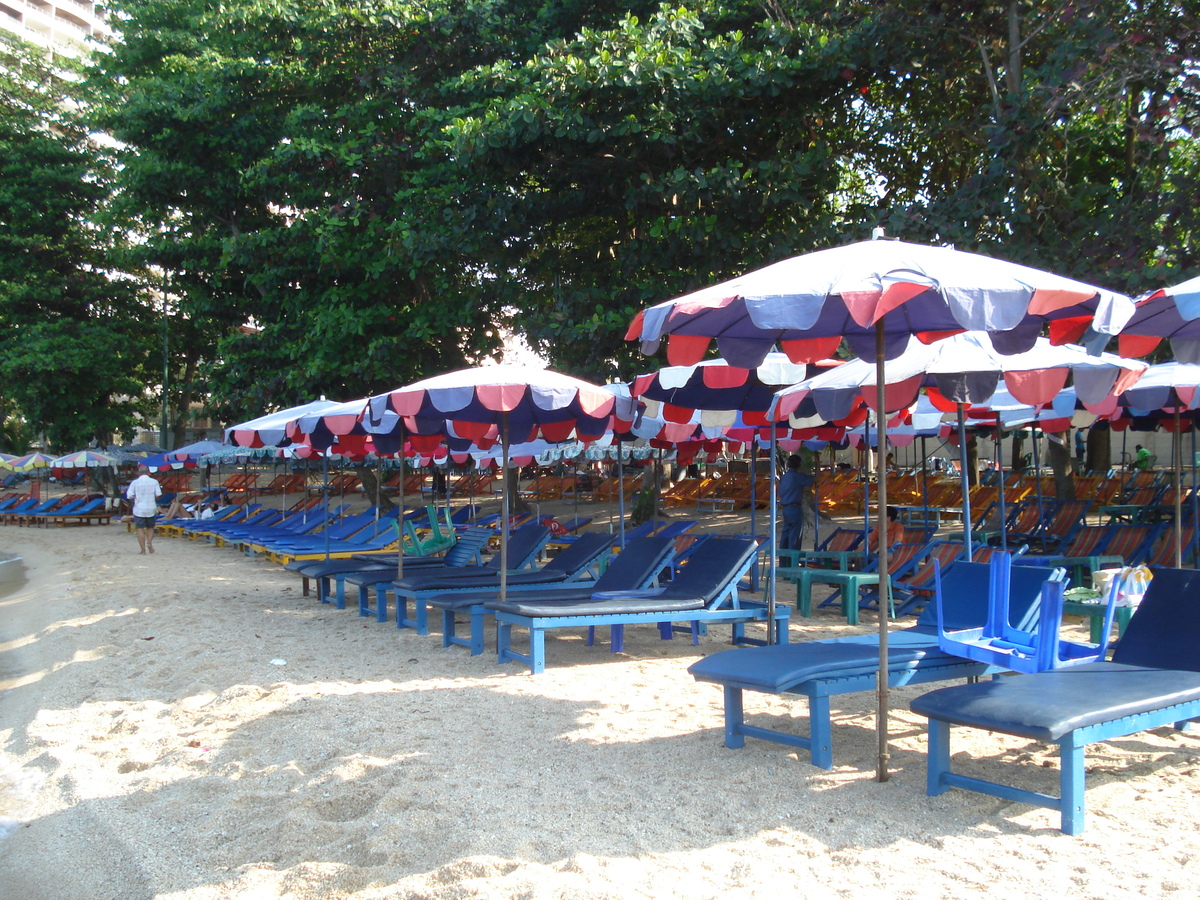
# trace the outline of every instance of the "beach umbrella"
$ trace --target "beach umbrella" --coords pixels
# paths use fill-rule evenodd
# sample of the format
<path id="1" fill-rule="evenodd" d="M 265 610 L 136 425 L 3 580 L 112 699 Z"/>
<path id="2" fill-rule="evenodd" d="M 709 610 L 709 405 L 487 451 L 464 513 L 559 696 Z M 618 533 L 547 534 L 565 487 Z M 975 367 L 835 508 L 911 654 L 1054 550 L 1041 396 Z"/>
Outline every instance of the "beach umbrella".
<path id="1" fill-rule="evenodd" d="M 78 451 L 54 458 L 51 463 L 51 468 L 101 468 L 118 466 L 122 461 L 115 456 L 105 452 L 88 449 Z"/>
<path id="2" fill-rule="evenodd" d="M 34 451 L 13 458 L 2 464 L 5 468 L 21 473 L 27 473 L 50 467 L 53 461 L 52 457 L 40 451 Z M 40 497 L 41 483 L 40 478 L 31 481 L 31 495 Z"/>
<path id="3" fill-rule="evenodd" d="M 698 422 L 704 429 L 733 429 L 768 425 L 765 416 L 777 388 L 796 383 L 838 363 L 834 359 L 810 364 L 793 363 L 783 352 L 768 352 L 761 362 L 751 369 L 736 366 L 723 359 L 706 360 L 689 365 L 666 366 L 634 378 L 631 384 L 631 395 L 646 405 L 649 414 L 677 424 Z M 777 556 L 775 551 L 777 520 L 775 472 L 775 444 L 773 439 L 768 453 L 771 463 L 768 563 L 772 572 Z M 751 533 L 756 532 L 757 447 L 751 446 Z M 772 576 L 768 582 L 768 617 L 773 622 L 774 580 Z M 757 567 L 753 572 L 751 589 L 757 589 Z M 778 438 L 772 428 L 769 437 Z"/>
<path id="4" fill-rule="evenodd" d="M 1144 416 L 1159 410 L 1171 416 L 1173 471 L 1175 486 L 1175 565 L 1180 568 L 1182 564 L 1182 489 L 1181 432 L 1185 423 L 1191 428 L 1191 422 L 1181 420 L 1181 413 L 1200 409 L 1200 365 L 1174 361 L 1151 366 L 1144 377 L 1121 397 L 1121 404 L 1132 416 Z"/>
<path id="5" fill-rule="evenodd" d="M 990 332 L 999 353 L 1028 351 L 1047 325 L 1055 342 L 1079 341 L 1097 347 L 1102 335 L 1115 335 L 1133 314 L 1133 302 L 1125 296 L 1051 273 L 955 249 L 876 239 L 800 255 L 638 312 L 627 333 L 648 354 L 655 354 L 665 339 L 668 362 L 685 365 L 702 360 L 714 340 L 721 355 L 735 366 L 754 367 L 777 345 L 796 363 L 833 357 L 843 339 L 860 359 L 873 360 L 878 370 L 876 409 L 887 409 L 884 371 L 887 360 L 901 355 L 913 335 L 928 343 L 967 330 Z M 887 679 L 889 586 L 881 581 L 880 622 L 880 673 L 878 679 L 878 779 L 888 780 Z M 880 533 L 886 533 L 886 469 L 880 475 L 878 492 Z M 886 548 L 882 548 L 880 567 L 887 569 Z"/>
<path id="6" fill-rule="evenodd" d="M 610 432 L 615 401 L 614 395 L 601 387 L 560 373 L 535 367 L 500 364 L 461 370 L 429 378 L 369 398 L 364 422 L 371 433 L 385 429 L 412 437 L 414 446 L 452 434 L 486 448 L 500 443 L 502 466 L 507 469 L 510 445 L 541 438 L 553 444 L 574 438 L 587 444 Z M 502 600 L 507 593 L 509 498 L 506 478 L 502 498 L 501 566 L 500 595 Z M 398 417 L 398 421 L 389 425 L 390 416 Z"/>
<path id="7" fill-rule="evenodd" d="M 965 332 L 928 345 L 912 336 L 905 351 L 886 365 L 888 414 L 915 404 L 923 388 L 936 408 L 956 412 L 959 435 L 964 524 L 971 521 L 965 429 L 968 408 L 985 408 L 1002 384 L 1013 399 L 1031 408 L 1052 404 L 1072 378 L 1077 397 L 1094 407 L 1113 406 L 1116 399 L 1138 382 L 1147 368 L 1145 363 L 1106 353 L 1093 355 L 1077 345 L 1054 346 L 1047 338 L 1037 338 L 1031 350 L 1007 355 L 997 351 L 992 336 L 982 332 Z M 772 414 L 779 418 L 795 414 L 810 397 L 819 416 L 827 418 L 845 417 L 859 404 L 873 405 L 878 373 L 875 366 L 856 360 L 778 392 Z M 971 528 L 965 528 L 965 557 L 970 558 L 972 550 Z"/>
<path id="8" fill-rule="evenodd" d="M 40 451 L 33 451 L 24 455 L 13 457 L 4 463 L 4 467 L 17 472 L 31 472 L 37 469 L 51 467 L 54 462 L 54 458 Z"/>
<path id="9" fill-rule="evenodd" d="M 238 447 L 255 448 L 267 446 L 286 446 L 289 441 L 288 432 L 295 422 L 305 415 L 313 414 L 339 405 L 334 401 L 329 401 L 323 397 L 315 401 L 271 413 L 225 428 L 225 443 Z"/>
<path id="10" fill-rule="evenodd" d="M 1123 328 L 1118 339 L 1119 352 L 1126 356 L 1143 356 L 1152 352 L 1164 338 L 1169 340 L 1175 361 L 1187 364 L 1200 364 L 1200 276 L 1171 287 L 1162 288 L 1143 295 L 1135 301 L 1135 311 Z"/>

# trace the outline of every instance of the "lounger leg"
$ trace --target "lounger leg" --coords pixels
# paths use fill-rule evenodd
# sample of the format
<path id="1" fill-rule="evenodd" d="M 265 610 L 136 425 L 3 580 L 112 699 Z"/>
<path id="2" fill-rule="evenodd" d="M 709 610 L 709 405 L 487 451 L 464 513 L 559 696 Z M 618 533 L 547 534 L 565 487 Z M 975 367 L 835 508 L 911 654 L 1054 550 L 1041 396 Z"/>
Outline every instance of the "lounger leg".
<path id="1" fill-rule="evenodd" d="M 859 620 L 859 582 L 857 578 L 850 578 L 842 589 L 842 606 L 843 612 L 849 625 L 857 625 Z"/>
<path id="2" fill-rule="evenodd" d="M 802 617 L 811 617 L 812 613 L 811 606 L 811 598 L 812 588 L 811 573 L 807 571 L 802 571 L 798 576 L 796 580 L 796 605 Z"/>
<path id="3" fill-rule="evenodd" d="M 328 581 L 324 578 L 319 578 L 317 581 L 317 596 L 319 601 L 323 604 L 329 603 Z"/>
<path id="4" fill-rule="evenodd" d="M 745 737 L 740 733 L 739 728 L 744 723 L 743 694 L 742 689 L 730 686 L 724 686 L 724 695 L 725 747 L 732 749 L 739 749 L 745 746 Z"/>
<path id="5" fill-rule="evenodd" d="M 473 656 L 482 654 L 484 649 L 484 624 L 487 613 L 482 611 L 478 612 L 472 611 L 470 615 L 471 632 L 470 653 Z"/>
<path id="6" fill-rule="evenodd" d="M 1061 799 L 1061 830 L 1068 834 L 1079 834 L 1084 830 L 1085 778 L 1084 744 L 1076 745 L 1071 739 L 1075 734 L 1070 732 L 1060 744 L 1060 753 L 1061 773 L 1060 777 Z"/>
<path id="7" fill-rule="evenodd" d="M 302 576 L 302 596 L 306 597 L 310 595 L 310 579 L 306 576 Z"/>
<path id="8" fill-rule="evenodd" d="M 827 695 L 811 695 L 809 699 L 810 737 L 810 760 L 813 765 L 826 770 L 832 769 L 832 735 L 830 701 Z"/>
<path id="9" fill-rule="evenodd" d="M 531 625 L 530 630 L 530 672 L 534 675 L 544 673 L 545 665 L 545 631 L 535 625 Z"/>
<path id="10" fill-rule="evenodd" d="M 943 780 L 943 774 L 948 774 L 951 770 L 950 743 L 950 724 L 930 718 L 928 728 L 927 773 L 927 795 L 936 796 L 946 792 L 948 787 Z"/>
<path id="11" fill-rule="evenodd" d="M 456 630 L 455 613 L 451 610 L 442 610 L 442 627 L 443 637 L 442 644 L 443 648 L 447 648 L 455 644 Z"/>
<path id="12" fill-rule="evenodd" d="M 615 653 L 619 653 L 624 652 L 624 626 L 620 624 L 615 624 L 610 627 L 610 652 Z"/>
<path id="13" fill-rule="evenodd" d="M 503 622 L 498 622 L 497 627 L 497 660 L 498 664 L 503 664 L 508 658 L 508 654 L 511 647 L 511 625 Z"/>

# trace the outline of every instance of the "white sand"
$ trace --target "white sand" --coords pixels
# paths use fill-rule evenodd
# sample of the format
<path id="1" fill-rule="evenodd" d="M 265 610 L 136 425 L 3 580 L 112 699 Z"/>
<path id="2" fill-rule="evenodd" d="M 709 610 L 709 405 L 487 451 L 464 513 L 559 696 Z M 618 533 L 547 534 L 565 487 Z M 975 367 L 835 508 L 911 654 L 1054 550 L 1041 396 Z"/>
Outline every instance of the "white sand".
<path id="1" fill-rule="evenodd" d="M 893 778 L 875 782 L 874 694 L 834 698 L 834 770 L 820 771 L 783 746 L 752 740 L 740 752 L 723 748 L 720 689 L 692 681 L 685 668 L 700 655 L 725 649 L 728 631 L 719 628 L 696 649 L 686 641 L 660 642 L 654 629 L 628 629 L 625 656 L 560 635 L 550 639 L 545 674 L 480 656 L 301 597 L 299 579 L 279 567 L 199 543 L 159 537 L 156 555 L 138 556 L 133 535 L 114 525 L 65 529 L 0 529 L 0 550 L 24 557 L 29 584 L 0 603 L 0 898 L 425 898 L 530 898 L 1015 897 L 1196 896 L 1200 873 L 1196 788 L 1200 785 L 1200 740 L 1165 728 L 1094 746 L 1089 753 L 1087 831 L 1076 838 L 1059 833 L 1057 813 L 960 791 L 926 797 L 923 723 L 906 705 L 924 687 L 893 691 Z M 1010 779 L 1027 788 L 1057 791 L 1057 759 L 1048 748 L 1019 739 L 956 731 L 959 769 L 987 776 L 1018 760 Z M 746 705 L 755 717 L 795 717 L 798 732 L 808 731 L 804 702 L 752 695 Z M 823 612 L 812 620 L 792 620 L 793 641 L 848 632 L 835 614 Z"/>

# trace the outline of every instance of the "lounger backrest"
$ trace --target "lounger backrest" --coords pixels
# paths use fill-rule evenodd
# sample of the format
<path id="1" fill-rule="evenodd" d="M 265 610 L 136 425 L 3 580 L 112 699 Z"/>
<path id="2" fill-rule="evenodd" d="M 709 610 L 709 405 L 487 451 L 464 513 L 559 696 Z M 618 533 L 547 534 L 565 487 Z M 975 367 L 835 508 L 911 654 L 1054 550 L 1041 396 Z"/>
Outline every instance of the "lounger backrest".
<path id="1" fill-rule="evenodd" d="M 594 564 L 600 556 L 611 547 L 616 535 L 604 532 L 589 532 L 581 535 L 543 566 L 543 570 L 560 571 L 573 575 L 580 573 Z"/>
<path id="2" fill-rule="evenodd" d="M 1113 654 L 1113 662 L 1146 667 L 1192 671 L 1200 671 L 1200 571 L 1189 569 L 1155 568 L 1146 594 L 1133 615 Z"/>
<path id="3" fill-rule="evenodd" d="M 744 571 L 747 565 L 758 553 L 759 545 L 755 539 L 718 537 L 705 541 L 703 552 L 694 556 L 664 589 L 664 596 L 703 600 L 707 604 L 725 592 L 732 581 Z"/>
<path id="4" fill-rule="evenodd" d="M 942 572 L 941 583 L 944 628 L 949 631 L 983 627 L 988 620 L 990 563 L 960 560 Z M 1037 621 L 1040 609 L 1041 588 L 1051 571 L 1045 567 L 1013 565 L 1010 572 L 1009 615 L 1010 625 L 1021 630 L 1031 630 Z M 936 603 L 929 603 L 918 619 L 917 627 L 936 633 L 938 626 Z"/>
<path id="5" fill-rule="evenodd" d="M 594 584 L 595 591 L 634 590 L 648 583 L 663 567 L 674 549 L 674 539 L 655 535 L 628 541 L 624 549 L 611 560 L 608 566 Z"/>
<path id="6" fill-rule="evenodd" d="M 538 554 L 549 538 L 549 528 L 536 522 L 530 522 L 518 528 L 510 533 L 508 543 L 508 565 L 510 569 L 522 568 L 532 562 L 532 558 Z M 498 571 L 501 564 L 501 554 L 497 553 L 486 563 L 487 567 Z"/>

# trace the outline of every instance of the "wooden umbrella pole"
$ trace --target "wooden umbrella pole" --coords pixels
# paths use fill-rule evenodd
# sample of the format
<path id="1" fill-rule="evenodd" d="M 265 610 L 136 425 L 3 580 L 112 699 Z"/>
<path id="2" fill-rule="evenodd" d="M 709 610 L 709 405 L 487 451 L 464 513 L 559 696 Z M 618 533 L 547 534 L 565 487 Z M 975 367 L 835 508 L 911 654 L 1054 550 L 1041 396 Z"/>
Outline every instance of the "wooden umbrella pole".
<path id="1" fill-rule="evenodd" d="M 879 599 L 879 669 L 877 675 L 877 727 L 878 743 L 877 782 L 888 782 L 890 761 L 888 729 L 889 705 L 888 659 L 889 618 L 891 592 L 887 540 L 887 465 L 879 468 L 877 484 L 877 526 L 880 536 L 878 545 Z M 876 325 L 875 343 L 876 347 L 877 411 L 879 417 L 877 427 L 877 442 L 881 456 L 886 459 L 886 425 L 885 340 L 882 318 Z M 846 597 L 846 603 L 857 602 L 858 597 Z"/>

